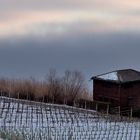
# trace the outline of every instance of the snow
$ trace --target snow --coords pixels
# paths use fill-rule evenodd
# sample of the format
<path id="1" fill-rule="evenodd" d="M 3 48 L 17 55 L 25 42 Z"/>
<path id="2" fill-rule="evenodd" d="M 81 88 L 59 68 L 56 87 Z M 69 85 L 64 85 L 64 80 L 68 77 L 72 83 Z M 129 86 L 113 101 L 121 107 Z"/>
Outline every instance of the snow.
<path id="1" fill-rule="evenodd" d="M 31 102 L 26 101 L 0 97 L 0 131 L 11 136 L 15 135 L 25 139 L 26 140 L 32 139 L 37 140 L 42 140 L 55 139 L 59 140 L 63 139 L 66 140 L 70 139 L 75 140 L 102 140 L 100 139 L 109 140 L 115 140 L 120 139 L 124 140 L 131 139 L 139 140 L 140 136 L 140 124 L 139 120 L 131 120 L 127 118 L 123 120 L 116 116 L 108 116 L 98 113 L 95 111 L 88 110 L 75 108 L 76 107 L 71 107 L 60 105 L 47 104 L 43 103 Z"/>
<path id="2" fill-rule="evenodd" d="M 107 80 L 117 80 L 115 81 L 119 80 L 117 74 L 117 72 L 112 72 L 110 73 L 98 76 L 98 78 L 104 79 Z"/>

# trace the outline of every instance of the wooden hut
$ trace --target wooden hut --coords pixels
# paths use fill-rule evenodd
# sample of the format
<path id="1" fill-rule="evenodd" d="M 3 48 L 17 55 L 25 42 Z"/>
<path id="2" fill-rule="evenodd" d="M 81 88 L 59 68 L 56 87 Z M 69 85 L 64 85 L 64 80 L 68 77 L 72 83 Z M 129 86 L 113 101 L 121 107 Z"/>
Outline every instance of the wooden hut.
<path id="1" fill-rule="evenodd" d="M 111 106 L 129 107 L 136 107 L 140 108 L 140 72 L 137 71 L 132 69 L 126 69 L 122 70 L 118 70 L 95 76 L 91 78 L 93 81 L 93 100 L 96 101 L 109 102 L 113 105 Z"/>

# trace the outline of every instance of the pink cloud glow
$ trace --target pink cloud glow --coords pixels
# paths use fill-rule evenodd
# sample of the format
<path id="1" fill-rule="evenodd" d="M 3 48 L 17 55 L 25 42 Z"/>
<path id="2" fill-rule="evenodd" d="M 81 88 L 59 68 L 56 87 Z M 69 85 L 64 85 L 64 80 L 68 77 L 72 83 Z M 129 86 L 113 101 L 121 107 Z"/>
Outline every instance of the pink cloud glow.
<path id="1" fill-rule="evenodd" d="M 24 0 L 13 0 L 9 1 L 5 0 L 6 1 L 0 1 L 0 37 L 15 35 L 40 34 L 45 35 L 54 34 L 63 35 L 76 32 L 94 32 L 101 33 L 99 32 L 130 31 L 139 31 L 140 17 L 139 19 L 140 9 L 140 1 L 136 0 L 130 1 L 132 0 L 126 0 L 122 1 L 120 0 L 116 1 L 108 0 L 105 1 L 101 0 L 79 0 L 75 1 L 71 0 L 61 0 L 58 2 L 54 1 L 42 0 L 28 0 L 30 1 Z"/>

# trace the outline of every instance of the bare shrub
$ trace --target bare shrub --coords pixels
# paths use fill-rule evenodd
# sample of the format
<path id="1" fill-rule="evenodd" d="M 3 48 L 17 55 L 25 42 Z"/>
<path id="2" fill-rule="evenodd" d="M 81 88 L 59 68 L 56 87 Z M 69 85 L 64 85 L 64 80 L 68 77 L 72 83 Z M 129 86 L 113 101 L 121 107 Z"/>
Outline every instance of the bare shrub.
<path id="1" fill-rule="evenodd" d="M 51 101 L 51 102 L 56 103 L 61 102 L 60 99 L 62 92 L 61 79 L 58 77 L 55 69 L 50 69 L 50 70 L 47 76 L 48 91 L 48 96 Z"/>
<path id="2" fill-rule="evenodd" d="M 1 96 L 9 96 L 8 85 L 9 85 L 8 82 L 9 80 L 6 78 L 1 78 L 0 81 L 0 92 Z"/>
<path id="3" fill-rule="evenodd" d="M 48 86 L 46 81 L 39 81 L 41 82 L 36 82 L 35 89 L 35 100 L 43 102 L 48 102 Z"/>
<path id="4" fill-rule="evenodd" d="M 71 71 L 67 70 L 66 72 L 65 70 L 65 73 L 62 79 L 63 83 L 62 82 L 63 89 L 63 93 L 64 103 L 71 105 L 73 105 L 75 101 L 80 97 L 83 92 L 83 91 L 85 88 L 84 78 L 81 72 L 77 71 Z"/>
<path id="5" fill-rule="evenodd" d="M 77 71 L 74 71 L 66 70 L 63 76 L 58 76 L 56 70 L 51 68 L 47 75 L 45 80 L 41 81 L 38 81 L 31 77 L 28 79 L 15 79 L 1 78 L 0 81 L 0 95 L 2 96 L 6 96 L 14 98 L 31 100 L 35 100 L 43 102 L 48 102 L 52 103 L 65 104 L 72 105 L 80 99 L 88 99 L 89 94 L 88 90 L 86 86 L 84 77 L 81 72 Z"/>

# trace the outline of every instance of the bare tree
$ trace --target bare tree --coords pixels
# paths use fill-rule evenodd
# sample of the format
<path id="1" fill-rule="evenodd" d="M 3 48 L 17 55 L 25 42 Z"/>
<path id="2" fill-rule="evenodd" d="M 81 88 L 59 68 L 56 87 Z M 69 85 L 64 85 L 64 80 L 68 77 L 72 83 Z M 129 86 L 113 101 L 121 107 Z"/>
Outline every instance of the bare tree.
<path id="1" fill-rule="evenodd" d="M 9 96 L 8 85 L 8 81 L 10 81 L 6 78 L 1 78 L 0 81 L 0 90 L 1 96 Z"/>
<path id="2" fill-rule="evenodd" d="M 42 102 L 48 102 L 47 98 L 48 100 L 48 86 L 46 81 L 39 81 L 41 82 L 36 82 L 35 87 L 35 99 Z"/>
<path id="3" fill-rule="evenodd" d="M 70 105 L 74 105 L 74 103 L 78 97 L 83 91 L 85 87 L 84 78 L 84 77 L 81 72 L 77 71 L 71 71 L 67 70 L 67 72 L 66 70 L 63 78 L 63 91 L 64 103 L 66 103 Z"/>
<path id="4" fill-rule="evenodd" d="M 60 79 L 58 76 L 57 78 L 56 71 L 55 69 L 50 69 L 50 70 L 47 76 L 48 91 L 49 98 L 52 100 L 53 103 L 59 102 L 57 101 L 60 99 L 61 93 L 62 89 L 61 91 L 61 84 Z"/>
<path id="5" fill-rule="evenodd" d="M 1 78 L 0 81 L 0 92 L 2 96 L 8 96 L 21 99 L 36 100 L 46 102 L 56 103 L 60 104 L 61 103 L 70 105 L 74 105 L 74 103 L 78 100 L 82 98 L 88 98 L 88 91 L 86 87 L 84 77 L 81 72 L 77 71 L 74 71 L 66 70 L 63 76 L 59 77 L 55 69 L 50 69 L 46 78 L 46 80 L 42 81 L 37 81 L 32 77 L 29 79 L 13 79 Z"/>

